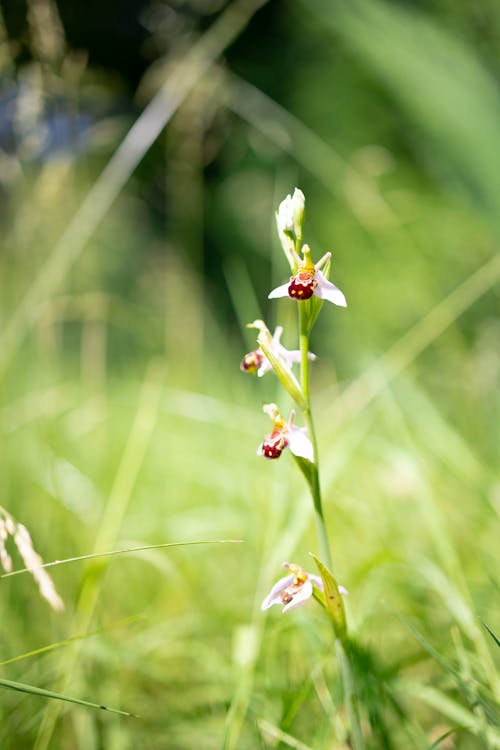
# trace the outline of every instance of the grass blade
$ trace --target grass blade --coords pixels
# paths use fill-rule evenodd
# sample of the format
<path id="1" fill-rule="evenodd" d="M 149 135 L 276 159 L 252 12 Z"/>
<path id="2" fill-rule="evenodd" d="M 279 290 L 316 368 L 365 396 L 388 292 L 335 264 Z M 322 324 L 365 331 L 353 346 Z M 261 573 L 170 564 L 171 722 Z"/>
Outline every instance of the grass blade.
<path id="1" fill-rule="evenodd" d="M 493 631 L 490 628 L 485 622 L 481 620 L 481 622 L 483 626 L 487 631 L 495 642 L 497 646 L 499 646 L 500 648 L 500 641 Z"/>
<path id="2" fill-rule="evenodd" d="M 163 543 L 152 545 L 137 546 L 103 552 L 98 552 L 49 562 L 39 566 L 42 568 L 52 567 L 69 563 L 92 559 L 155 549 L 191 546 L 209 544 L 242 543 L 242 540 L 219 539 L 221 540 L 201 540 L 182 542 Z M 31 568 L 23 568 L 0 575 L 0 579 L 14 576 L 27 572 L 31 572 Z"/>
<path id="3" fill-rule="evenodd" d="M 0 687 L 24 693 L 35 695 L 42 697 L 68 702 L 90 708 L 98 709 L 129 717 L 140 718 L 132 714 L 122 710 L 113 708 L 103 705 L 68 696 L 26 684 L 0 678 Z"/>

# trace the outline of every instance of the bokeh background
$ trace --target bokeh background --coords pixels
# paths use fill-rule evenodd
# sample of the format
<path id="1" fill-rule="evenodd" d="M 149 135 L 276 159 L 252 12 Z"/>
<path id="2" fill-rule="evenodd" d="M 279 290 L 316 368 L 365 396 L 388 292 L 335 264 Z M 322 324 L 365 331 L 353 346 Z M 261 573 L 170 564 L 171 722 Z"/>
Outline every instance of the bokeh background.
<path id="1" fill-rule="evenodd" d="M 351 746 L 329 626 L 314 603 L 283 618 L 276 607 L 264 618 L 259 605 L 287 559 L 309 567 L 315 540 L 307 488 L 288 455 L 270 464 L 254 454 L 270 423 L 260 407 L 270 400 L 290 408 L 272 375 L 258 381 L 238 371 L 240 358 L 254 346 L 254 333 L 243 326 L 258 317 L 285 326 L 284 344 L 295 349 L 295 308 L 289 300 L 270 303 L 266 294 L 288 275 L 275 232 L 274 211 L 296 185 L 307 195 L 305 236 L 316 256 L 333 251 L 332 278 L 348 297 L 348 309 L 324 309 L 313 334 L 314 365 L 312 386 L 322 462 L 321 470 L 337 578 L 350 590 L 348 613 L 359 672 L 356 685 L 368 748 L 500 748 L 499 591 L 500 159 L 500 8 L 495 1 L 361 0 L 126 0 L 102 3 L 67 0 L 3 0 L 0 4 L 0 336 L 1 504 L 30 529 L 35 546 L 46 561 L 135 546 L 206 540 L 244 540 L 145 551 L 53 567 L 52 575 L 66 606 L 63 613 L 52 612 L 28 574 L 0 580 L 0 677 L 130 711 L 142 718 L 129 719 L 3 689 L 0 695 L 1 750 L 79 749 L 307 748 L 341 750 Z"/>

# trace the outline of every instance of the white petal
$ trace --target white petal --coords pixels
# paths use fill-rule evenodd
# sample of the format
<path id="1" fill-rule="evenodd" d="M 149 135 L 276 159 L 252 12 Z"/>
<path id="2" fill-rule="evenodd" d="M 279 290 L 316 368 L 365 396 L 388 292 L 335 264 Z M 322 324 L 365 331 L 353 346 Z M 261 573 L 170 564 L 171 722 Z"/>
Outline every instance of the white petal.
<path id="1" fill-rule="evenodd" d="M 342 585 L 338 585 L 338 589 L 340 594 L 343 595 L 349 595 L 349 591 L 343 586 Z"/>
<path id="2" fill-rule="evenodd" d="M 294 455 L 305 458 L 313 463 L 314 461 L 314 456 L 313 447 L 305 429 L 305 428 L 290 427 L 287 433 L 288 441 L 288 446 Z"/>
<path id="3" fill-rule="evenodd" d="M 258 447 L 256 453 L 256 455 L 261 456 L 263 455 L 263 443 L 261 443 Z"/>
<path id="4" fill-rule="evenodd" d="M 282 347 L 281 355 L 284 360 L 290 365 L 294 363 L 299 363 L 301 360 L 301 352 L 298 350 L 287 350 Z"/>
<path id="5" fill-rule="evenodd" d="M 261 610 L 265 610 L 275 604 L 282 604 L 281 596 L 281 592 L 288 586 L 292 584 L 295 576 L 291 574 L 280 579 L 272 588 L 270 592 L 263 602 L 261 606 Z"/>
<path id="6" fill-rule="evenodd" d="M 269 293 L 268 298 L 276 298 L 288 296 L 288 288 L 291 282 L 287 282 L 287 283 L 280 286 L 276 288 Z"/>
<path id="7" fill-rule="evenodd" d="M 294 211 L 303 211 L 305 204 L 305 197 L 303 192 L 300 188 L 295 188 L 292 197 L 292 203 Z"/>
<path id="8" fill-rule="evenodd" d="M 257 372 L 258 377 L 261 377 L 272 369 L 272 367 L 270 363 L 266 357 Z"/>
<path id="9" fill-rule="evenodd" d="M 295 188 L 292 198 L 292 210 L 294 229 L 296 236 L 300 235 L 303 221 L 305 204 L 305 197 L 301 189 Z"/>
<path id="10" fill-rule="evenodd" d="M 281 326 L 277 326 L 272 337 L 272 343 L 273 347 L 275 346 L 279 348 L 281 346 L 280 341 L 281 336 L 283 332 L 283 327 Z"/>
<path id="11" fill-rule="evenodd" d="M 347 305 L 346 299 L 343 293 L 333 284 L 325 278 L 321 271 L 316 271 L 315 275 L 318 285 L 313 293 L 318 297 L 329 301 L 336 305 L 346 307 Z"/>
<path id="12" fill-rule="evenodd" d="M 280 203 L 277 215 L 277 224 L 279 229 L 284 232 L 288 231 L 292 232 L 294 228 L 293 213 L 293 206 L 292 197 L 290 194 Z"/>
<path id="13" fill-rule="evenodd" d="M 268 403 L 263 405 L 262 409 L 264 413 L 268 415 L 273 422 L 276 422 L 277 420 L 281 420 L 281 416 L 277 406 L 275 403 Z"/>
<path id="14" fill-rule="evenodd" d="M 313 588 L 311 581 L 308 578 L 303 584 L 294 596 L 292 600 L 283 608 L 282 612 L 286 613 L 291 610 L 305 604 L 312 594 Z"/>
<path id="15" fill-rule="evenodd" d="M 322 591 L 324 591 L 324 585 L 322 580 L 320 576 L 313 574 L 308 574 L 310 578 L 314 585 Z"/>
<path id="16" fill-rule="evenodd" d="M 299 363 L 301 360 L 301 354 L 300 350 L 287 350 L 282 347 L 282 351 L 280 351 L 281 356 L 290 364 L 295 363 Z M 313 362 L 316 358 L 316 355 L 308 351 L 308 360 Z"/>

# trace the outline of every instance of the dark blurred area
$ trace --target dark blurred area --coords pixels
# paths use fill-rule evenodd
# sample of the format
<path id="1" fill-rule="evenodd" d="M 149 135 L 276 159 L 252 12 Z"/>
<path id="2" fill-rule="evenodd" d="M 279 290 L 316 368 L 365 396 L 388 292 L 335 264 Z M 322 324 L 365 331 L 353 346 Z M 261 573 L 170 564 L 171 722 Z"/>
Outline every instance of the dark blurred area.
<path id="1" fill-rule="evenodd" d="M 9 158 L 0 170 L 0 182 L 4 189 L 2 211 L 6 214 L 14 196 L 9 179 L 19 165 L 35 175 L 49 160 L 62 158 L 71 160 L 76 174 L 87 180 L 96 177 L 117 144 L 159 85 L 157 72 L 184 49 L 189 49 L 229 4 L 218 1 L 168 2 L 137 1 L 102 3 L 54 2 L 50 0 L 2 3 L 5 41 L 0 90 L 0 148 Z M 143 242 L 128 267 L 132 269 L 164 241 L 166 232 L 195 270 L 216 287 L 223 322 L 231 305 L 220 270 L 225 256 L 224 244 L 252 254 L 251 240 L 245 231 L 242 237 L 232 221 L 219 210 L 216 194 L 230 170 L 275 170 L 276 149 L 248 142 L 248 134 L 237 117 L 213 101 L 206 106 L 201 101 L 176 118 L 170 131 L 153 142 L 132 177 L 132 191 L 141 204 L 148 242 Z M 285 41 L 286 27 L 280 3 L 267 3 L 253 18 L 252 29 L 242 33 L 225 55 L 222 64 L 251 79 L 273 96 L 285 96 L 292 82 L 282 67 L 293 61 L 293 49 Z M 116 283 L 125 279 L 124 273 L 115 268 L 113 284 L 118 292 L 126 291 Z M 204 184 L 203 197 L 194 195 L 198 179 Z M 262 264 L 262 257 L 256 265 L 250 256 L 249 267 Z"/>
<path id="2" fill-rule="evenodd" d="M 164 316 L 158 316 L 167 289 L 175 309 L 178 274 L 185 275 L 218 331 L 245 347 L 239 330 L 253 305 L 244 302 L 252 293 L 263 317 L 276 315 L 266 299 L 267 289 L 285 274 L 273 230 L 273 213 L 283 196 L 299 184 L 308 197 L 306 235 L 318 257 L 327 249 L 334 249 L 334 271 L 341 286 L 351 281 L 353 305 L 342 340 L 331 344 L 345 349 L 343 377 L 349 377 L 367 358 L 384 349 L 487 256 L 492 231 L 497 232 L 498 185 L 494 138 L 498 106 L 491 81 L 498 64 L 499 12 L 493 3 L 390 3 L 325 4 L 318 0 L 311 5 L 268 2 L 255 12 L 181 106 L 160 136 L 152 141 L 94 241 L 106 249 L 119 238 L 120 253 L 83 256 L 69 282 L 74 290 L 95 286 L 133 303 L 143 324 L 128 332 L 137 347 L 148 354 L 164 346 Z M 11 228 L 24 189 L 41 177 L 49 163 L 67 162 L 72 188 L 58 204 L 58 217 L 38 237 L 42 257 L 132 126 L 184 54 L 232 7 L 218 0 L 83 3 L 31 0 L 1 4 L 3 19 L 0 96 L 0 186 L 4 220 Z M 15 305 L 25 286 L 26 265 L 18 244 L 11 254 L 14 269 L 4 297 Z M 378 309 L 376 323 L 371 313 L 374 293 L 392 301 Z M 199 319 L 200 340 L 207 342 L 207 332 Z M 33 199 L 31 217 L 35 217 L 37 201 Z"/>

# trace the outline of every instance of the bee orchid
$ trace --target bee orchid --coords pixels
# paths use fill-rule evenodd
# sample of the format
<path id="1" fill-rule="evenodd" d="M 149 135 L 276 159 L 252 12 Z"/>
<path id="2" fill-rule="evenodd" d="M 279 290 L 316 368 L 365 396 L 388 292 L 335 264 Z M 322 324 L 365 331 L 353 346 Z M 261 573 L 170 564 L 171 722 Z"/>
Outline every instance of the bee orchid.
<path id="1" fill-rule="evenodd" d="M 272 364 L 259 346 L 257 349 L 246 354 L 241 363 L 240 368 L 243 372 L 256 373 L 259 378 L 273 369 Z M 280 340 L 283 330 L 282 326 L 278 326 L 275 330 L 273 335 L 270 339 L 270 348 L 275 357 L 281 359 L 289 369 L 292 364 L 300 362 L 301 358 L 301 354 L 300 350 L 288 350 L 281 344 Z M 261 331 L 266 326 L 260 321 L 255 321 L 252 327 L 259 327 Z M 308 359 L 313 360 L 317 358 L 314 354 L 308 352 Z"/>
<path id="2" fill-rule="evenodd" d="M 326 253 L 316 264 L 312 263 L 310 248 L 305 244 L 302 249 L 303 259 L 294 252 L 297 270 L 288 282 L 272 290 L 268 298 L 276 298 L 288 296 L 299 301 L 308 300 L 314 295 L 321 299 L 326 300 L 336 305 L 346 307 L 347 303 L 344 294 L 324 276 L 320 269 L 331 259 L 331 253 Z"/>
<path id="3" fill-rule="evenodd" d="M 292 409 L 288 422 L 284 420 L 275 404 L 266 404 L 263 408 L 264 412 L 268 414 L 274 422 L 273 431 L 264 438 L 264 440 L 258 448 L 257 454 L 263 456 L 268 459 L 276 459 L 280 457 L 284 449 L 288 447 L 292 453 L 296 456 L 304 458 L 314 463 L 314 453 L 313 446 L 305 428 L 299 428 L 294 425 L 295 413 Z"/>
<path id="4" fill-rule="evenodd" d="M 293 563 L 283 563 L 284 567 L 291 571 L 288 575 L 278 580 L 262 603 L 261 609 L 265 610 L 276 604 L 280 605 L 284 605 L 282 612 L 285 614 L 293 609 L 304 605 L 313 593 L 313 587 L 315 586 L 323 593 L 324 587 L 321 577 L 305 571 L 299 566 Z M 339 592 L 344 595 L 348 593 L 344 586 L 339 586 Z"/>

